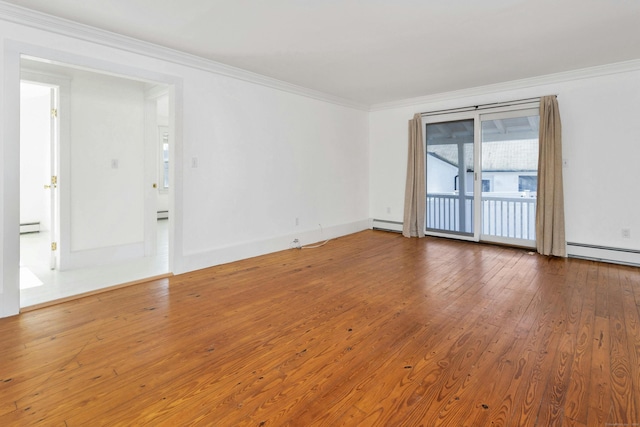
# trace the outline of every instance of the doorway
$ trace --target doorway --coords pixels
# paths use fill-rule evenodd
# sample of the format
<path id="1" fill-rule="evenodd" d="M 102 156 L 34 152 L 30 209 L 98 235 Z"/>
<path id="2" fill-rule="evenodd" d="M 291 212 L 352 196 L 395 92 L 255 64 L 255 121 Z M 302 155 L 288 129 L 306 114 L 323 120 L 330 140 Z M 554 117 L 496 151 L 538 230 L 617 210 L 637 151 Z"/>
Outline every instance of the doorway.
<path id="1" fill-rule="evenodd" d="M 535 221 L 538 151 L 538 133 L 539 119 L 537 106 L 527 104 L 515 109 L 501 109 L 429 116 L 425 118 L 426 180 L 426 234 L 476 241 L 487 241 L 525 247 L 535 247 Z"/>
<path id="2" fill-rule="evenodd" d="M 35 306 L 104 288 L 169 274 L 170 241 L 169 237 L 170 217 L 158 226 L 158 132 L 158 125 L 163 124 L 170 130 L 169 108 L 159 108 L 168 104 L 168 86 L 32 58 L 22 58 L 21 63 L 21 76 L 30 76 L 21 93 L 21 102 L 31 86 L 50 87 L 55 96 L 55 87 L 47 85 L 47 81 L 60 78 L 63 95 L 50 98 L 59 104 L 53 109 L 61 124 L 51 123 L 48 129 L 53 136 L 61 127 L 60 137 L 50 141 L 60 141 L 48 157 L 52 166 L 45 173 L 52 176 L 43 182 L 39 176 L 39 190 L 58 196 L 51 198 L 49 206 L 53 220 L 40 219 L 40 228 L 21 235 L 21 263 L 31 266 L 20 280 L 20 307 Z M 35 179 L 32 172 L 36 150 L 24 140 L 33 132 L 40 134 L 40 142 L 47 131 L 42 123 L 26 122 L 21 129 L 21 185 L 20 202 L 28 201 L 27 183 Z M 20 224 L 39 222 L 26 219 L 26 210 L 21 209 Z M 35 114 L 24 103 L 25 111 L 20 114 L 26 119 Z M 53 243 L 43 243 L 48 236 L 55 236 Z M 46 171 L 40 168 L 39 175 Z"/>
<path id="3" fill-rule="evenodd" d="M 57 196 L 57 171 L 58 134 L 57 117 L 59 87 L 52 85 L 22 80 L 20 86 L 20 210 L 20 287 L 25 289 L 43 285 L 41 278 L 51 269 L 57 268 L 56 251 L 52 250 L 55 246 L 56 239 L 58 211 Z"/>

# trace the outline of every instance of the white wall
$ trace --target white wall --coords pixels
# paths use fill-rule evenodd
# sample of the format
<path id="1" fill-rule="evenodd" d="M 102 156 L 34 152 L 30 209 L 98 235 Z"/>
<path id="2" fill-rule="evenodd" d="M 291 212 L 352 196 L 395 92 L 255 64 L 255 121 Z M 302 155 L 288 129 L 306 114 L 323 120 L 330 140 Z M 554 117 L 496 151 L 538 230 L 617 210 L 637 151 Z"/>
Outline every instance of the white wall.
<path id="1" fill-rule="evenodd" d="M 144 188 L 144 87 L 142 83 L 110 76 L 74 70 L 70 85 L 71 122 L 70 131 L 70 193 L 71 251 L 73 252 L 142 242 L 144 237 Z"/>
<path id="2" fill-rule="evenodd" d="M 426 166 L 429 173 L 427 181 L 427 193 L 452 193 L 457 189 L 456 186 L 455 177 L 459 174 L 459 170 L 457 167 L 443 161 L 431 155 L 426 155 Z"/>
<path id="3" fill-rule="evenodd" d="M 171 95 L 175 101 L 175 123 L 171 123 L 173 131 L 173 167 L 171 203 L 176 204 L 170 215 L 174 229 L 169 233 L 173 248 L 172 271 L 178 273 L 288 248 L 293 238 L 299 238 L 303 244 L 367 229 L 369 212 L 368 112 L 337 100 L 295 89 L 269 79 L 238 74 L 193 58 L 187 58 L 183 66 L 175 55 L 162 60 L 165 51 L 127 40 L 112 39 L 102 34 L 92 42 L 76 38 L 73 30 L 46 31 L 35 17 L 28 25 L 6 21 L 0 27 L 0 77 L 6 97 L 0 107 L 0 147 L 5 172 L 0 183 L 0 221 L 2 225 L 0 263 L 0 317 L 16 313 L 19 305 L 17 270 L 18 258 L 9 251 L 17 250 L 18 240 L 12 229 L 19 221 L 14 205 L 19 199 L 13 181 L 17 181 L 18 169 L 9 162 L 18 156 L 13 139 L 19 131 L 11 124 L 17 115 L 15 98 L 19 64 L 15 52 L 23 52 L 92 68 L 102 68 L 114 73 L 141 77 L 172 85 Z M 83 37 L 93 37 L 83 30 Z M 139 49 L 150 54 L 135 53 Z M 194 158 L 198 167 L 192 167 Z"/>
<path id="4" fill-rule="evenodd" d="M 567 161 L 567 167 L 563 169 L 564 179 L 566 222 L 566 238 L 568 242 L 640 250 L 640 198 L 629 191 L 637 180 L 637 164 L 640 157 L 640 121 L 637 116 L 640 109 L 640 65 L 628 66 L 619 65 L 575 74 L 573 78 L 565 74 L 557 76 L 558 83 L 550 83 L 554 77 L 508 85 L 474 89 L 467 95 L 463 92 L 442 95 L 428 99 L 408 100 L 399 106 L 376 106 L 370 116 L 370 213 L 372 218 L 401 222 L 406 169 L 407 143 L 407 121 L 412 118 L 414 113 L 557 94 L 563 127 L 563 156 Z M 621 228 L 631 228 L 631 238 L 622 238 Z M 639 263 L 640 258 L 636 254 L 631 262 Z M 386 213 L 389 206 L 391 214 Z"/>
<path id="5" fill-rule="evenodd" d="M 516 193 L 518 192 L 519 184 L 519 173 L 514 173 L 510 172 L 504 173 L 496 172 L 498 173 L 483 173 L 482 179 L 492 179 L 493 185 L 492 192 L 496 192 L 505 193 L 505 192 Z"/>
<path id="6" fill-rule="evenodd" d="M 186 254 L 206 253 L 239 242 L 259 241 L 318 230 L 321 224 L 324 229 L 368 218 L 367 203 L 368 184 L 366 113 L 216 76 L 207 79 L 185 83 L 185 107 L 184 112 L 185 146 L 190 152 L 185 157 L 184 187 L 195 191 L 185 192 L 184 210 L 185 220 L 184 237 Z M 192 168 L 193 157 L 197 158 L 198 168 Z M 303 239 L 302 243 L 310 243 L 309 239 Z"/>
<path id="7" fill-rule="evenodd" d="M 152 117 L 155 124 L 155 107 L 146 113 L 146 83 L 60 65 L 27 60 L 21 60 L 21 75 L 28 80 L 51 82 L 55 80 L 59 83 L 59 99 L 57 123 L 60 128 L 58 166 L 55 173 L 58 177 L 57 194 L 59 199 L 61 232 L 57 233 L 59 269 L 64 270 L 104 265 L 145 256 L 145 205 L 144 187 L 146 182 L 155 179 L 155 175 L 145 181 L 145 137 L 147 117 Z M 21 94 L 21 208 L 36 195 L 42 198 L 51 194 L 43 190 L 43 183 L 48 182 L 49 156 L 38 161 L 37 155 L 49 154 L 50 102 L 48 96 L 39 110 L 34 110 L 33 100 Z M 50 203 L 44 205 L 41 201 L 39 217 L 50 218 Z M 21 222 L 26 221 L 28 211 L 21 209 Z M 35 88 L 43 86 L 21 84 L 21 88 Z M 31 117 L 37 114 L 41 123 L 36 123 Z M 42 229 L 49 229 L 46 221 Z"/>

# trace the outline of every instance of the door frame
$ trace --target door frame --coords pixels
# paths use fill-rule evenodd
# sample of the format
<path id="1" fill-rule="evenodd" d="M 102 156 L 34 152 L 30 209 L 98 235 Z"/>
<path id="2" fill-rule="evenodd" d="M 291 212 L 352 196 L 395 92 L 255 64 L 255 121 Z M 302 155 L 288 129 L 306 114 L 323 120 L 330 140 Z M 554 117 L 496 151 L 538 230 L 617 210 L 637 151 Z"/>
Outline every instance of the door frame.
<path id="1" fill-rule="evenodd" d="M 481 166 L 482 160 L 482 141 L 481 128 L 483 120 L 490 120 L 519 117 L 526 115 L 539 114 L 539 103 L 532 105 L 525 105 L 503 111 L 487 111 L 479 115 L 479 124 L 477 140 L 478 142 L 479 155 L 478 178 L 476 184 L 476 188 L 478 188 L 481 195 L 482 183 L 482 179 L 483 171 Z M 476 204 L 474 208 L 478 214 L 475 219 L 478 221 L 477 226 L 480 241 L 520 247 L 535 248 L 536 244 L 535 240 L 532 242 L 528 240 L 487 235 L 482 233 L 482 199 L 481 197 L 474 201 Z"/>
<path id="2" fill-rule="evenodd" d="M 57 243 L 59 231 L 59 208 L 58 185 L 57 185 L 59 165 L 59 144 L 60 140 L 59 135 L 59 112 L 60 108 L 59 101 L 59 87 L 55 86 L 49 86 L 50 90 L 50 139 L 49 143 L 50 169 L 49 174 L 51 177 L 48 182 L 50 193 L 50 242 L 51 246 L 50 257 L 50 269 L 59 269 L 59 257 L 57 253 Z"/>
<path id="3" fill-rule="evenodd" d="M 160 85 L 148 90 L 145 94 L 145 180 L 146 185 L 144 191 L 145 202 L 144 205 L 144 252 L 145 256 L 152 256 L 157 254 L 157 217 L 158 195 L 159 183 L 161 178 L 158 175 L 158 139 L 159 127 L 157 109 L 158 99 L 169 95 L 169 88 L 164 85 Z M 168 220 L 171 221 L 171 215 Z"/>
<path id="4" fill-rule="evenodd" d="M 183 253 L 182 232 L 183 216 L 181 210 L 176 210 L 173 206 L 182 206 L 182 197 L 183 175 L 181 166 L 182 160 L 182 138 L 183 120 L 182 116 L 183 82 L 180 77 L 160 73 L 149 68 L 136 68 L 128 65 L 109 62 L 101 59 L 53 49 L 43 46 L 6 39 L 3 45 L 3 90 L 4 100 L 1 117 L 0 160 L 4 174 L 0 174 L 0 233 L 2 237 L 0 251 L 0 318 L 18 314 L 20 309 L 19 250 L 20 245 L 19 232 L 19 150 L 20 64 L 22 56 L 40 58 L 70 65 L 167 85 L 169 89 L 170 117 L 169 122 L 172 137 L 171 156 L 174 160 L 170 169 L 170 175 L 173 185 L 169 202 L 172 218 L 169 227 L 169 272 L 182 272 L 185 263 Z"/>
<path id="5" fill-rule="evenodd" d="M 69 158 L 69 148 L 60 142 L 64 140 L 68 142 L 70 125 L 69 120 L 69 90 L 70 78 L 63 76 L 21 68 L 20 81 L 48 86 L 57 89 L 57 98 L 54 103 L 58 113 L 56 128 L 52 130 L 53 145 L 51 155 L 52 159 L 51 166 L 51 175 L 56 175 L 59 179 L 69 176 L 68 162 Z M 57 253 L 53 254 L 55 261 L 51 267 L 58 270 L 69 254 L 64 252 L 70 238 L 69 229 L 68 213 L 64 212 L 66 204 L 62 202 L 68 198 L 68 188 L 57 185 L 57 188 L 51 188 L 51 191 L 56 193 L 52 195 L 52 229 L 51 236 L 52 242 L 57 242 Z"/>
<path id="6" fill-rule="evenodd" d="M 431 124 L 451 122 L 473 120 L 474 124 L 474 170 L 477 164 L 478 150 L 476 142 L 478 135 L 479 122 L 478 121 L 479 115 L 474 112 L 458 112 L 456 113 L 447 113 L 430 115 L 422 117 L 423 135 L 423 148 L 426 156 L 427 144 L 427 139 L 426 126 Z M 473 235 L 450 232 L 442 232 L 430 230 L 425 230 L 426 235 L 437 237 L 453 238 L 459 240 L 479 242 L 479 237 L 478 228 L 474 213 L 473 222 Z M 478 190 L 477 179 L 474 179 L 474 184 L 473 188 L 474 194 L 473 206 L 475 211 L 477 211 L 476 196 Z M 427 212 L 425 212 L 425 225 L 426 219 Z M 425 170 L 425 180 L 427 175 Z M 427 163 L 425 160 L 425 169 Z"/>

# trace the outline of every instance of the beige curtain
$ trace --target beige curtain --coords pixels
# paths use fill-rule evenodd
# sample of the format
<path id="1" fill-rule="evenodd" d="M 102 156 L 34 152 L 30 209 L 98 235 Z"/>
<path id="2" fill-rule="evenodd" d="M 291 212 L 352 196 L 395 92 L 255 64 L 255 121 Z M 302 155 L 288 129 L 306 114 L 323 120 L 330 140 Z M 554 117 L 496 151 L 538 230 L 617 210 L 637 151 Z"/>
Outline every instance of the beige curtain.
<path id="1" fill-rule="evenodd" d="M 416 113 L 413 119 L 409 121 L 408 157 L 405 196 L 403 228 L 403 235 L 406 237 L 425 237 L 425 232 L 426 187 L 425 166 L 425 154 L 423 144 L 421 115 Z"/>
<path id="2" fill-rule="evenodd" d="M 542 255 L 566 256 L 562 163 L 561 123 L 556 96 L 544 96 L 540 101 L 539 155 L 538 166 L 537 207 L 536 216 L 536 229 L 537 251 Z"/>

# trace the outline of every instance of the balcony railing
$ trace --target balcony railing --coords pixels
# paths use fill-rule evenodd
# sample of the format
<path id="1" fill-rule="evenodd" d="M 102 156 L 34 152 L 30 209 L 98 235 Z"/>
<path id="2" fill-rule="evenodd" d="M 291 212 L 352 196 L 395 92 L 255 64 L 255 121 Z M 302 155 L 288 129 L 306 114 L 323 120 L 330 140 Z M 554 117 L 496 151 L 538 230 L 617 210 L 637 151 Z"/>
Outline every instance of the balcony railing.
<path id="1" fill-rule="evenodd" d="M 463 212 L 461 212 L 460 205 L 460 196 L 456 194 L 427 194 L 426 217 L 426 229 L 432 229 L 453 232 L 466 233 L 473 233 L 473 194 L 461 196 L 464 200 Z M 463 220 L 461 224 L 461 217 Z"/>
<path id="2" fill-rule="evenodd" d="M 482 228 L 482 234 L 492 236 L 535 241 L 535 224 L 536 198 L 522 195 L 512 196 L 513 195 L 499 197 L 485 194 L 481 198 L 482 214 L 481 220 Z M 438 230 L 452 232 L 473 233 L 473 194 L 467 194 L 462 197 L 456 194 L 429 193 L 427 197 L 427 220 L 426 225 L 427 229 Z M 460 204 L 460 198 L 464 199 L 464 205 L 461 211 Z M 461 222 L 462 214 L 464 218 Z"/>

